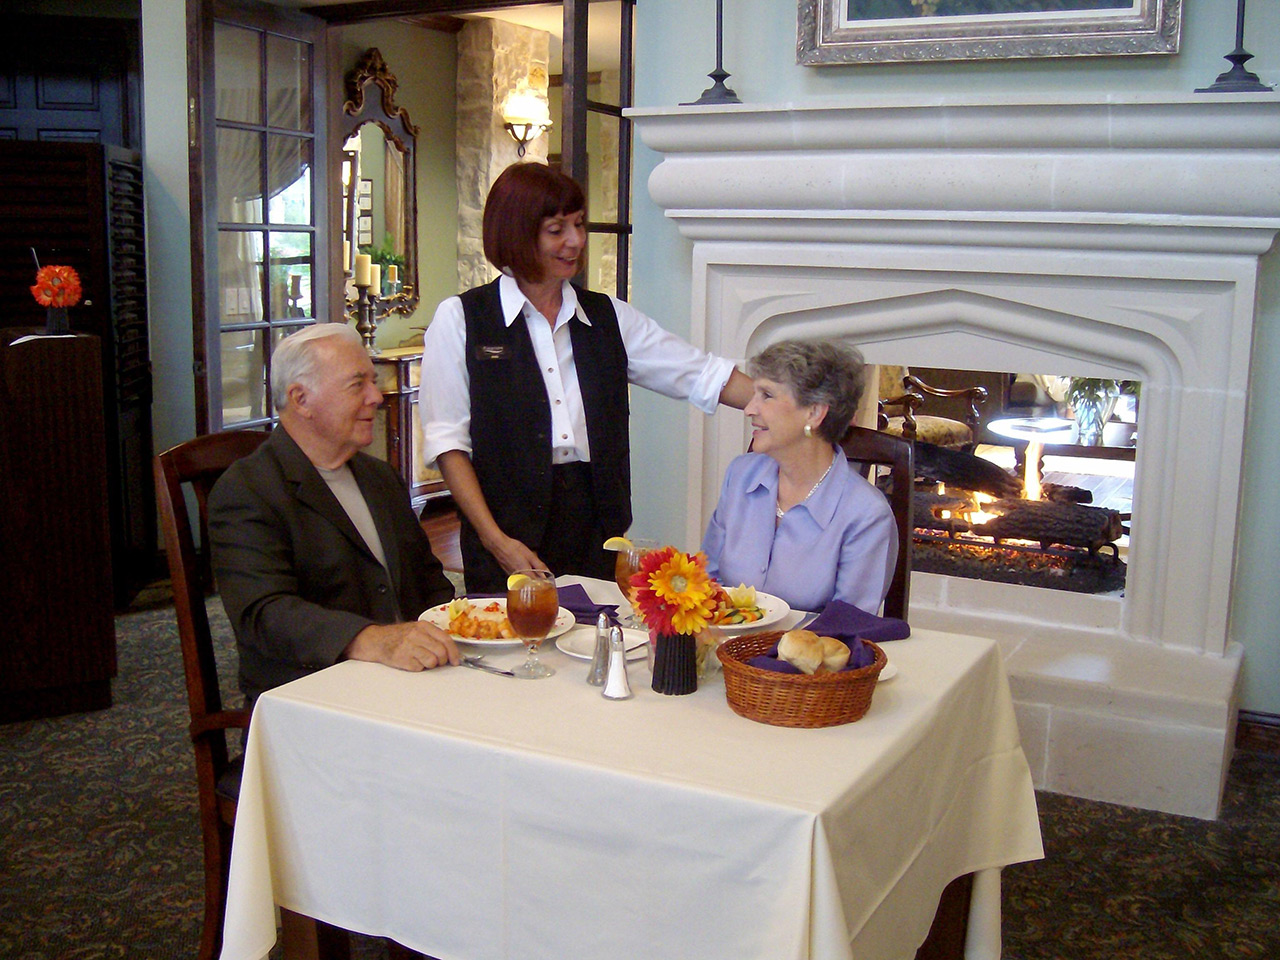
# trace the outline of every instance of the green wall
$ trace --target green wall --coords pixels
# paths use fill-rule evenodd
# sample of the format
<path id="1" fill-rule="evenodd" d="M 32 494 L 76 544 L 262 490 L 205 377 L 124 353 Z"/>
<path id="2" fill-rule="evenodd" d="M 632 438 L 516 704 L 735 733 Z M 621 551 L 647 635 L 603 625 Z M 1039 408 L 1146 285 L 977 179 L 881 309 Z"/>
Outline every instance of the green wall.
<path id="1" fill-rule="evenodd" d="M 1207 85 L 1230 66 L 1222 57 L 1234 48 L 1236 0 L 1185 1 L 1181 51 L 1175 56 L 1149 56 L 810 67 L 795 64 L 797 4 L 766 0 L 737 0 L 724 6 L 723 66 L 731 75 L 727 83 L 746 104 L 783 104 L 827 97 L 917 96 L 921 98 L 990 94 L 1186 93 Z M 1251 393 L 1246 441 L 1241 533 L 1233 591 L 1231 633 L 1246 649 L 1241 707 L 1280 715 L 1280 625 L 1272 602 L 1274 570 L 1280 569 L 1280 501 L 1273 495 L 1280 472 L 1280 394 Z M 691 3 L 646 0 L 636 6 L 636 106 L 657 108 L 695 100 L 709 84 L 706 74 L 715 66 L 715 4 L 708 0 Z M 672 437 L 669 424 L 687 414 L 672 402 L 638 389 L 632 392 L 633 495 L 637 534 L 683 543 L 688 461 L 684 437 Z M 692 247 L 649 198 L 644 185 L 660 158 L 637 140 L 633 190 L 635 232 L 632 287 L 634 304 L 683 336 L 689 333 Z M 1274 249 L 1264 258 L 1252 383 L 1280 383 L 1280 254 Z M 1244 47 L 1256 56 L 1247 65 L 1267 84 L 1280 85 L 1280 2 L 1248 3 Z M 740 417 L 727 410 L 716 416 Z"/>

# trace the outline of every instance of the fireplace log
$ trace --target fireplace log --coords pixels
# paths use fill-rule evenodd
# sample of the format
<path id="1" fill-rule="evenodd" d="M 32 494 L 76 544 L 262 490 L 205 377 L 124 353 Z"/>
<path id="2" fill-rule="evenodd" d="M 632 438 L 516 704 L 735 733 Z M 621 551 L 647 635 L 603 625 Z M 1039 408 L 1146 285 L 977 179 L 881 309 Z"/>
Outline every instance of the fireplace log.
<path id="1" fill-rule="evenodd" d="M 986 493 L 990 496 L 1016 498 L 1023 495 L 1023 482 L 1021 478 L 990 461 L 974 454 L 950 449 L 916 440 L 913 445 L 916 477 Z"/>
<path id="2" fill-rule="evenodd" d="M 997 541 L 1013 539 L 1037 541 L 1044 547 L 1055 544 L 1088 548 L 1092 551 L 1119 538 L 1124 532 L 1119 513 L 1112 510 L 1078 504 L 1020 500 L 1001 500 L 985 506 L 986 512 L 1001 514 L 986 523 L 975 525 L 971 528 L 974 534 L 991 537 Z"/>
<path id="3" fill-rule="evenodd" d="M 1057 484 L 1050 482 L 1043 482 L 1041 486 L 1041 494 L 1043 499 L 1057 503 L 1069 503 L 1088 504 L 1092 502 L 1093 494 L 1090 490 L 1070 485 Z"/>

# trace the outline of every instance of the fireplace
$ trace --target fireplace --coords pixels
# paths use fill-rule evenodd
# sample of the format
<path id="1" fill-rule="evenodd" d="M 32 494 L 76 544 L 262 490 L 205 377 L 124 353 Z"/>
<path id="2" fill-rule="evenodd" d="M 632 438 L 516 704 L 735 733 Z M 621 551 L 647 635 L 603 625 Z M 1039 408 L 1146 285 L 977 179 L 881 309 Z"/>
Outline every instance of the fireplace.
<path id="1" fill-rule="evenodd" d="M 805 106 L 644 109 L 631 111 L 643 142 L 663 156 L 649 180 L 649 193 L 692 243 L 692 338 L 714 352 L 742 358 L 783 337 L 843 337 L 858 343 L 871 363 L 1035 371 L 1142 382 L 1142 447 L 1133 478 L 1133 526 L 1124 592 L 1089 595 L 919 572 L 913 575 L 911 620 L 921 626 L 994 637 L 1003 648 L 1037 785 L 1051 790 L 1198 816 L 1215 816 L 1234 731 L 1240 651 L 1227 632 L 1258 259 L 1280 230 L 1280 106 L 1270 97 L 1242 95 L 1218 99 L 1112 98 L 1095 101 L 826 101 Z M 692 421 L 688 540 L 696 542 L 716 500 L 724 467 L 747 443 L 742 420 Z"/>

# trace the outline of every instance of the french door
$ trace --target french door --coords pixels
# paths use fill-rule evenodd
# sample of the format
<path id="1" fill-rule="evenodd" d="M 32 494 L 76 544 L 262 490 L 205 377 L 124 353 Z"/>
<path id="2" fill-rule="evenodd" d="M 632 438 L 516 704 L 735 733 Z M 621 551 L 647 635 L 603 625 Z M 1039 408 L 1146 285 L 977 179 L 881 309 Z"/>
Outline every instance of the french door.
<path id="1" fill-rule="evenodd" d="M 259 427 L 276 419 L 269 387 L 272 351 L 285 335 L 319 320 L 327 320 L 327 251 L 326 113 L 323 107 L 326 76 L 325 25 L 322 20 L 275 6 L 226 0 L 189 0 L 188 21 L 191 35 L 189 124 L 191 171 L 194 349 L 197 432 Z"/>

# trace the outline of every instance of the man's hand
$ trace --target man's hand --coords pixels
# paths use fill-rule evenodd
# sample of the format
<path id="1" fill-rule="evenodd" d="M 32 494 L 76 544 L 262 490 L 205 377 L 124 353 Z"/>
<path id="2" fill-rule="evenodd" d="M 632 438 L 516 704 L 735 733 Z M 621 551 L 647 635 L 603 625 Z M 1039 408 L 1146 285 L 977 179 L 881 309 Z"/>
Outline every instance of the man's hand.
<path id="1" fill-rule="evenodd" d="M 460 661 L 460 654 L 453 639 L 439 628 L 421 621 L 415 621 L 388 625 L 371 625 L 360 631 L 344 651 L 344 658 L 382 663 L 402 670 L 415 671 L 430 669 L 447 664 L 457 665 Z"/>

